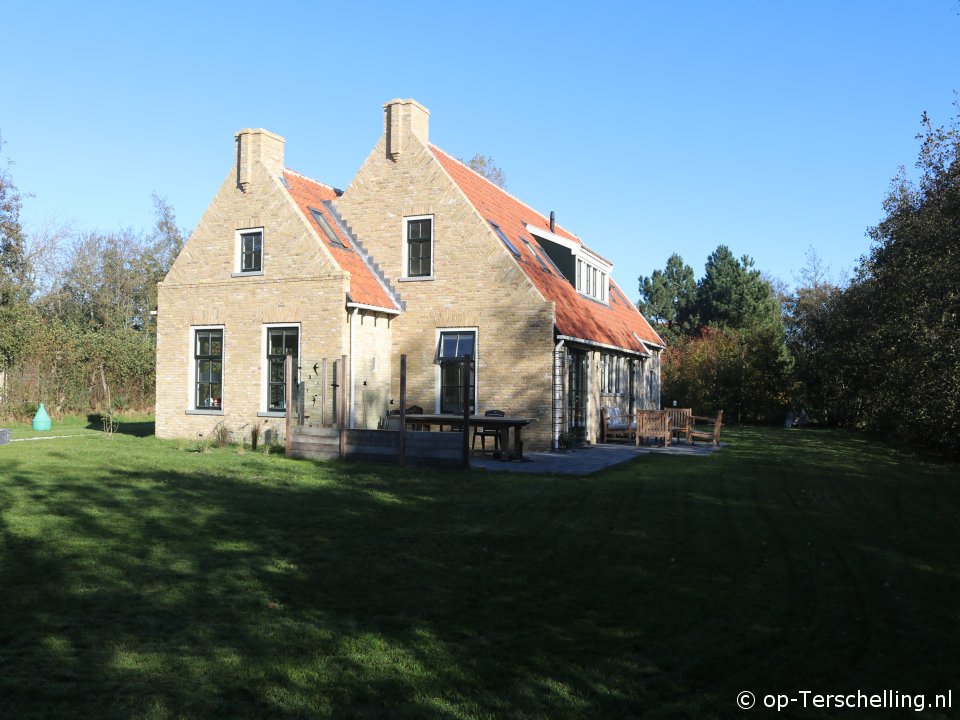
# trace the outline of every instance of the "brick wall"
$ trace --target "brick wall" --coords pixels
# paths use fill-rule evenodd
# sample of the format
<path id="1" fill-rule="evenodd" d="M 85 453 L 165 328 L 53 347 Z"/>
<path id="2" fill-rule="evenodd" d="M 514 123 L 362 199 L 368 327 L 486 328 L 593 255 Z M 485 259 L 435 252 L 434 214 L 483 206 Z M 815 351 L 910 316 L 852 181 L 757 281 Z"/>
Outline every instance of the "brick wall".
<path id="1" fill-rule="evenodd" d="M 408 403 L 422 406 L 427 412 L 436 410 L 438 373 L 435 357 L 438 328 L 476 328 L 478 335 L 477 395 L 479 412 L 494 408 L 537 419 L 525 433 L 525 445 L 531 449 L 547 449 L 551 438 L 551 399 L 554 305 L 546 302 L 512 258 L 487 223 L 469 203 L 424 144 L 426 132 L 421 114 L 402 138 L 400 154 L 388 152 L 386 132 L 335 205 L 405 300 L 407 310 L 391 323 L 393 358 L 408 354 Z M 404 217 L 430 215 L 434 220 L 434 272 L 431 281 L 403 281 Z M 398 372 L 394 366 L 391 393 L 395 399 L 399 394 Z"/>
<path id="2" fill-rule="evenodd" d="M 256 160 L 244 169 L 245 184 L 239 189 L 237 168 L 235 164 L 158 290 L 157 436 L 194 438 L 209 433 L 221 419 L 236 433 L 248 436 L 250 424 L 260 421 L 282 428 L 282 419 L 257 417 L 266 407 L 266 360 L 265 329 L 266 325 L 300 325 L 301 378 L 319 387 L 323 379 L 314 376 L 311 358 L 338 358 L 349 349 L 344 304 L 350 277 L 336 266 L 304 220 L 278 178 L 282 165 L 282 140 L 273 134 L 252 132 L 256 142 L 250 149 Z M 194 414 L 194 384 L 191 372 L 194 327 L 219 326 L 224 328 L 223 408 L 221 414 Z M 237 229 L 263 227 L 263 273 L 237 277 Z"/>

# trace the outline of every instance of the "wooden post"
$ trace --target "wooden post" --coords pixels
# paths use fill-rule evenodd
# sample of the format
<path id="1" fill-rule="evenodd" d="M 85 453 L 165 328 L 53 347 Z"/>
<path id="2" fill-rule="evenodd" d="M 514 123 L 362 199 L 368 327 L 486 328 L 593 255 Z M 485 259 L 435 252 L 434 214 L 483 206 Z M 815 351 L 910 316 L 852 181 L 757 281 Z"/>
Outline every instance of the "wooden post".
<path id="1" fill-rule="evenodd" d="M 286 354 L 285 360 L 285 454 L 290 454 L 292 447 L 292 421 L 294 385 L 293 358 L 292 354 Z"/>
<path id="2" fill-rule="evenodd" d="M 400 392 L 399 396 L 400 408 L 400 428 L 399 443 L 398 464 L 405 467 L 406 461 L 406 450 L 405 446 L 406 424 L 406 388 L 407 358 L 406 354 L 401 354 L 400 359 Z"/>
<path id="3" fill-rule="evenodd" d="M 463 407 L 463 453 L 462 460 L 464 468 L 470 468 L 469 458 L 470 446 L 469 440 L 470 434 L 470 403 L 472 399 L 472 395 L 470 391 L 471 369 L 471 355 L 467 354 L 463 360 L 463 380 L 464 386 L 462 399 Z"/>
<path id="4" fill-rule="evenodd" d="M 320 427 L 326 427 L 326 392 L 328 376 L 327 375 L 327 358 L 323 357 L 321 363 L 321 372 L 320 381 L 321 394 Z"/>
<path id="5" fill-rule="evenodd" d="M 340 384 L 339 391 L 340 396 L 338 400 L 339 448 L 339 454 L 341 459 L 345 459 L 346 455 L 346 399 L 347 395 L 346 390 L 347 381 L 346 374 L 348 356 L 345 354 L 341 356 L 340 376 L 339 380 Z"/>
<path id="6" fill-rule="evenodd" d="M 300 381 L 297 385 L 297 425 L 300 426 L 304 425 L 305 419 L 305 383 Z"/>

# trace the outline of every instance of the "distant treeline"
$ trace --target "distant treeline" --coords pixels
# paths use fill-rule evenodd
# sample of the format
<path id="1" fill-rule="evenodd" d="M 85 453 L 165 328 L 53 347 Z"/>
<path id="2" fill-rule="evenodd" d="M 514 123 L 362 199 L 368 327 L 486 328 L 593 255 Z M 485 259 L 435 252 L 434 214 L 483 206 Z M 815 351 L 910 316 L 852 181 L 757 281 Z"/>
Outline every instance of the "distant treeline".
<path id="1" fill-rule="evenodd" d="M 874 243 L 849 280 L 831 280 L 812 250 L 797 289 L 788 293 L 754 269 L 750 258 L 737 259 L 721 245 L 707 260 L 705 275 L 698 281 L 679 255 L 671 256 L 665 269 L 640 278 L 640 308 L 669 342 L 664 361 L 663 399 L 708 415 L 722 408 L 730 419 L 751 422 L 781 422 L 791 408 L 820 423 L 878 431 L 906 442 L 935 448 L 960 458 L 960 117 L 949 127 L 936 127 L 923 115 L 916 181 L 901 170 L 884 202 L 885 218 L 867 232 Z"/>
<path id="2" fill-rule="evenodd" d="M 148 234 L 125 229 L 114 233 L 76 232 L 72 228 L 50 225 L 27 237 L 20 223 L 22 197 L 6 167 L 0 169 L 0 417 L 29 418 L 42 401 L 53 416 L 111 410 L 152 412 L 154 404 L 155 369 L 155 331 L 156 285 L 165 275 L 183 243 L 183 233 L 176 225 L 173 210 L 165 200 L 154 195 L 157 223 Z"/>

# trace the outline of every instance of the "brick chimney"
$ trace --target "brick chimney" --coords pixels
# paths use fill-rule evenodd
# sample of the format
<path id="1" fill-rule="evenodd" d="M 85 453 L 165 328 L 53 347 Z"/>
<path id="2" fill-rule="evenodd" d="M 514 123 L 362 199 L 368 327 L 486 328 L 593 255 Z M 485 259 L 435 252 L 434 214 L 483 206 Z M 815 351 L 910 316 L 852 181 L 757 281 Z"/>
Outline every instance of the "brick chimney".
<path id="1" fill-rule="evenodd" d="M 428 142 L 429 118 L 429 111 L 413 99 L 394 99 L 384 105 L 384 127 L 387 149 L 387 157 L 394 160 L 398 158 L 406 147 L 406 137 L 411 134 L 417 137 L 425 146 Z"/>
<path id="2" fill-rule="evenodd" d="M 264 129 L 244 129 L 235 133 L 236 149 L 237 185 L 242 191 L 251 181 L 254 164 L 259 163 L 264 165 L 270 175 L 277 176 L 282 175 L 284 164 L 284 138 Z"/>

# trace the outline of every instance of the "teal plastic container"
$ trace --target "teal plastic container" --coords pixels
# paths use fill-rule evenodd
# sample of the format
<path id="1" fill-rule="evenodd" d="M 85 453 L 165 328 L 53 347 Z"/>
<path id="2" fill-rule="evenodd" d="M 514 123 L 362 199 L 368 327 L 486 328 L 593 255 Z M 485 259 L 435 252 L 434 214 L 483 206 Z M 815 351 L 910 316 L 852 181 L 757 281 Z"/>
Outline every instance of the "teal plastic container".
<path id="1" fill-rule="evenodd" d="M 39 407 L 39 408 L 32 421 L 32 428 L 36 431 L 49 431 L 51 428 L 51 420 L 42 402 Z"/>

